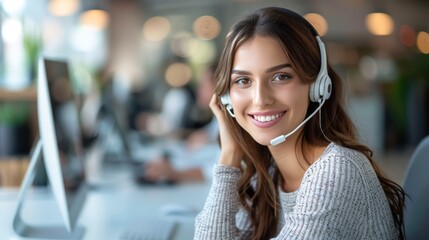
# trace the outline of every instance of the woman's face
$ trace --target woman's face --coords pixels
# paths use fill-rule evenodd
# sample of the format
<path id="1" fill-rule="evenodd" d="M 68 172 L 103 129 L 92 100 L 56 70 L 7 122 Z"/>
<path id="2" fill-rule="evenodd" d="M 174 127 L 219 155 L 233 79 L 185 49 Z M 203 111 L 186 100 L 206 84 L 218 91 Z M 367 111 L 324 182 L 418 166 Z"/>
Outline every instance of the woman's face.
<path id="1" fill-rule="evenodd" d="M 295 128 L 304 120 L 309 102 L 309 85 L 302 82 L 292 67 L 290 62 L 278 40 L 272 37 L 260 36 L 257 35 L 242 44 L 236 51 L 232 68 L 230 91 L 230 96 L 236 119 L 240 126 L 248 132 L 259 144 L 266 145 L 270 145 L 270 140 L 281 135 L 287 134 Z M 292 136 L 297 136 L 301 129 Z"/>

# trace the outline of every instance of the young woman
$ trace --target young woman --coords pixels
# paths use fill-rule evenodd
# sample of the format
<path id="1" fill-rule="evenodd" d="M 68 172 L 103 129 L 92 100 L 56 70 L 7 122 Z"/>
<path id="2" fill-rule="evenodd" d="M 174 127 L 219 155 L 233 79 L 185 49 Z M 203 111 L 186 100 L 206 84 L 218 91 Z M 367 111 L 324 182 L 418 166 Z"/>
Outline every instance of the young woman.
<path id="1" fill-rule="evenodd" d="M 345 111 L 341 79 L 326 62 L 325 49 L 315 29 L 301 16 L 289 10 L 280 8 L 263 8 L 248 16 L 234 25 L 227 37 L 216 74 L 217 82 L 210 106 L 219 123 L 221 148 L 219 163 L 214 169 L 213 183 L 204 208 L 196 219 L 195 239 L 384 239 L 403 239 L 402 213 L 404 198 L 402 187 L 384 177 L 372 158 L 372 151 L 358 142 L 355 128 Z"/>

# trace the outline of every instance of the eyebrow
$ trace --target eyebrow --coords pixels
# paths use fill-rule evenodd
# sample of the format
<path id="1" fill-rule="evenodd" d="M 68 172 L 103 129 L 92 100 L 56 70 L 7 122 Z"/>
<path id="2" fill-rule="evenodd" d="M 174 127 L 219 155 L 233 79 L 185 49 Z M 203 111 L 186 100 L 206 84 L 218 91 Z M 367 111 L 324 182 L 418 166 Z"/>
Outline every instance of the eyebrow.
<path id="1" fill-rule="evenodd" d="M 266 73 L 270 73 L 284 68 L 291 67 L 291 64 L 287 63 L 283 64 L 282 64 L 275 66 L 271 67 L 265 70 Z M 250 75 L 252 74 L 248 71 L 242 70 L 237 70 L 233 69 L 231 73 L 232 74 L 246 75 Z"/>
<path id="2" fill-rule="evenodd" d="M 291 67 L 291 64 L 285 63 L 286 64 L 281 64 L 267 69 L 265 72 L 268 73 L 276 71 L 284 68 Z"/>

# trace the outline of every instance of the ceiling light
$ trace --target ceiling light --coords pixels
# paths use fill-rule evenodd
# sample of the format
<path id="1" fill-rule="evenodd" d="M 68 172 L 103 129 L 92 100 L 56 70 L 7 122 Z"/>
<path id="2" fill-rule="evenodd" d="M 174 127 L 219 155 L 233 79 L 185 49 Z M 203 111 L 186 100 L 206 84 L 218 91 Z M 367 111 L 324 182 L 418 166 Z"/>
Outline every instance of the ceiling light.
<path id="1" fill-rule="evenodd" d="M 328 25 L 326 20 L 322 15 L 315 13 L 309 13 L 304 15 L 308 22 L 310 22 L 316 30 L 320 36 L 325 36 L 328 30 Z"/>
<path id="2" fill-rule="evenodd" d="M 383 36 L 392 34 L 392 33 L 394 29 L 394 22 L 392 18 L 389 14 L 381 12 L 373 12 L 375 13 L 371 13 L 366 16 L 366 25 L 368 29 L 371 34 L 376 35 Z"/>

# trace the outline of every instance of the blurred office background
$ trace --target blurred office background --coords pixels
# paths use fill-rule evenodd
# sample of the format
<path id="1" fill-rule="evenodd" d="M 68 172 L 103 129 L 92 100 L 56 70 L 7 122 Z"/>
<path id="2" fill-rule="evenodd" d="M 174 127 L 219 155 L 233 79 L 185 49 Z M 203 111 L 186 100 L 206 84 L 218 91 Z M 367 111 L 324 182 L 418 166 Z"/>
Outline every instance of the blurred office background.
<path id="1" fill-rule="evenodd" d="M 289 0 L 122 0 L 1 0 L 0 22 L 0 159 L 27 158 L 37 135 L 37 114 L 35 110 L 37 73 L 36 62 L 39 55 L 69 60 L 72 78 L 81 111 L 82 127 L 88 139 L 97 132 L 95 117 L 109 83 L 118 105 L 111 106 L 118 114 L 120 123 L 126 130 L 156 134 L 164 130 L 154 123 L 141 126 L 141 112 L 160 112 L 163 99 L 168 90 L 186 86 L 195 91 L 200 83 L 200 76 L 205 68 L 215 62 L 230 25 L 241 15 L 264 6 L 277 6 L 289 8 L 303 15 L 315 25 L 327 47 L 329 61 L 345 81 L 348 111 L 356 122 L 362 141 L 374 149 L 378 160 L 395 180 L 401 181 L 410 155 L 420 140 L 429 133 L 429 12 L 429 2 L 424 0 L 379 0 L 375 1 L 341 0 L 309 1 Z"/>

